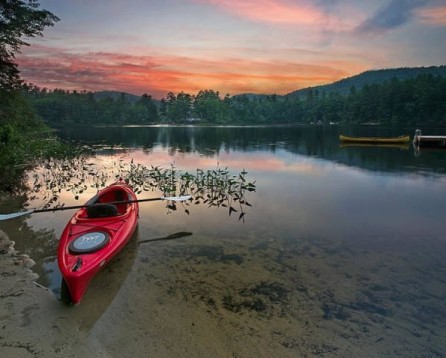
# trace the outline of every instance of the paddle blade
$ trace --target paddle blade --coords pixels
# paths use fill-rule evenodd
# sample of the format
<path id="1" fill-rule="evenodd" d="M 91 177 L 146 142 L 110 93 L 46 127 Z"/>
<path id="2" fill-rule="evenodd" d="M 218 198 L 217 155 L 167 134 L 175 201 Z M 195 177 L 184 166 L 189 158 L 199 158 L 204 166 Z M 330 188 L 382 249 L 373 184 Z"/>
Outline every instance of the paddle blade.
<path id="1" fill-rule="evenodd" d="M 161 200 L 174 201 L 183 201 L 188 200 L 193 196 L 189 195 L 185 195 L 187 196 L 170 197 L 162 197 Z"/>
<path id="2" fill-rule="evenodd" d="M 7 220 L 22 216 L 27 215 L 33 213 L 33 210 L 29 210 L 31 211 L 18 212 L 9 214 L 0 214 L 0 221 L 5 220 Z"/>

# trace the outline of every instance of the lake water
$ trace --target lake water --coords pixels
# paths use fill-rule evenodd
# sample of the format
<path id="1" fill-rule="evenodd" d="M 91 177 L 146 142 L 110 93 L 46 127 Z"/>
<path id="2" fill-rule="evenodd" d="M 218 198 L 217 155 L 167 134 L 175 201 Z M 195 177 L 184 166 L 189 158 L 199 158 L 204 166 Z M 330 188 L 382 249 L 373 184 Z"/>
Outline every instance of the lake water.
<path id="1" fill-rule="evenodd" d="M 251 207 L 246 207 L 244 219 L 238 220 L 239 212 L 229 215 L 228 209 L 197 205 L 191 207 L 188 215 L 184 210 L 168 211 L 161 202 L 140 203 L 141 214 L 138 231 L 128 247 L 93 283 L 81 304 L 75 308 L 78 330 L 91 333 L 114 355 L 134 353 L 133 348 L 122 344 L 123 338 L 131 334 L 135 345 L 140 347 L 168 347 L 171 354 L 186 352 L 190 356 L 286 356 L 353 356 L 366 353 L 370 356 L 414 356 L 438 357 L 446 355 L 446 245 L 444 212 L 446 187 L 446 152 L 422 150 L 417 153 L 411 146 L 340 146 L 338 134 L 379 136 L 413 134 L 416 128 L 342 127 L 335 126 L 301 127 L 155 127 L 65 128 L 59 135 L 74 142 L 95 147 L 97 160 L 104 162 L 104 171 L 119 160 L 164 167 L 174 164 L 180 170 L 227 168 L 233 173 L 248 171 L 247 178 L 256 182 L 256 191 L 246 194 Z M 16 249 L 29 255 L 38 263 L 34 269 L 41 276 L 39 282 L 55 291 L 55 305 L 60 285 L 60 276 L 55 259 L 58 238 L 73 212 L 61 211 L 1 222 L 0 226 L 16 243 Z M 75 200 L 72 194 L 63 192 L 60 197 L 68 205 L 83 203 L 96 192 L 89 187 Z M 192 232 L 190 236 L 169 241 L 159 240 L 138 245 L 138 241 L 161 238 L 180 231 Z M 16 211 L 23 200 L 11 198 L 1 209 L 5 212 Z M 446 134 L 446 128 L 422 128 L 425 134 Z M 140 197 L 152 197 L 155 193 L 143 192 Z M 111 325 L 116 328 L 106 334 L 103 330 Z M 31 204 L 42 200 L 37 193 Z"/>

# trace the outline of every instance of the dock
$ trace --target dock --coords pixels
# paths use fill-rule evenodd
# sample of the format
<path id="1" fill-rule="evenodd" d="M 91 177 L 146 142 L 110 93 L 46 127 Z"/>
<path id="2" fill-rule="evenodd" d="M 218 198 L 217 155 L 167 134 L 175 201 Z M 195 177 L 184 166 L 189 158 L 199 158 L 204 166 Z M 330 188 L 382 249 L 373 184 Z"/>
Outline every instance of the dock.
<path id="1" fill-rule="evenodd" d="M 446 135 L 422 135 L 421 130 L 417 129 L 414 136 L 413 143 L 416 147 L 421 148 L 419 147 L 425 148 L 423 147 L 430 148 L 439 148 L 446 149 Z"/>

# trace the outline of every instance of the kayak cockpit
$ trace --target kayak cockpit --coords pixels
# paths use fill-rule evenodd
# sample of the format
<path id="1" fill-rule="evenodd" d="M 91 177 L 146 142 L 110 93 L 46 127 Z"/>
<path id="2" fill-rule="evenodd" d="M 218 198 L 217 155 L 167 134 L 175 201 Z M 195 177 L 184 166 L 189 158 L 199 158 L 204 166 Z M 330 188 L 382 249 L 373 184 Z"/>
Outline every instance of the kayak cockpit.
<path id="1" fill-rule="evenodd" d="M 99 196 L 96 196 L 90 199 L 86 204 L 85 210 L 80 210 L 79 212 L 78 219 L 89 219 L 106 218 L 120 216 L 126 214 L 130 210 L 132 198 L 130 194 L 124 190 L 117 188 L 118 189 L 108 191 Z"/>

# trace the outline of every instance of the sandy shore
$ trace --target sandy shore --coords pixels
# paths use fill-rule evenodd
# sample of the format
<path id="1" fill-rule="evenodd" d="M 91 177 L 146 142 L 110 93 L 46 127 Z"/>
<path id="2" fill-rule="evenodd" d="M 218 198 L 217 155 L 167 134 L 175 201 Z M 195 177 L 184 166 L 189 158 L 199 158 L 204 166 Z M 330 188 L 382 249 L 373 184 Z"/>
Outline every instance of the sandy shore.
<path id="1" fill-rule="evenodd" d="M 0 271 L 1 277 L 0 296 L 1 300 L 0 311 L 0 321 L 1 325 L 0 342 L 0 355 L 3 357 L 33 357 L 37 354 L 51 351 L 50 343 L 41 335 L 49 330 L 48 322 L 34 322 L 31 326 L 31 321 L 30 317 L 44 308 L 42 303 L 48 301 L 51 294 L 45 289 L 37 286 L 34 282 L 37 277 L 30 269 L 34 263 L 29 257 L 17 254 L 13 248 L 13 242 L 11 242 L 4 232 L 0 231 Z"/>
<path id="2" fill-rule="evenodd" d="M 0 321 L 1 325 L 0 342 L 0 355 L 3 357 L 33 357 L 37 354 L 52 351 L 49 342 L 42 335 L 42 329 L 47 332 L 49 327 L 46 322 L 36 322 L 37 326 L 31 324 L 30 316 L 42 310 L 42 302 L 48 301 L 50 294 L 47 290 L 36 285 L 33 281 L 38 277 L 29 268 L 35 263 L 27 256 L 18 255 L 13 248 L 13 242 L 11 242 L 4 232 L 0 231 L 0 272 L 1 276 L 0 297 L 1 301 L 0 310 Z"/>
<path id="3" fill-rule="evenodd" d="M 0 356 L 9 358 L 28 357 L 77 357 L 86 354 L 91 357 L 299 357 L 446 357 L 443 295 L 420 295 L 421 285 L 433 285 L 442 277 L 435 277 L 428 281 L 418 269 L 411 272 L 412 282 L 404 282 L 407 272 L 402 272 L 404 257 L 383 257 L 380 262 L 364 253 L 341 256 L 332 254 L 337 250 L 343 253 L 345 248 L 309 246 L 305 241 L 285 249 L 274 242 L 253 246 L 248 251 L 228 241 L 217 246 L 206 244 L 197 237 L 194 241 L 156 242 L 146 245 L 130 244 L 125 254 L 106 269 L 102 277 L 94 282 L 80 306 L 67 306 L 58 301 L 50 291 L 34 283 L 36 276 L 32 271 L 32 260 L 15 252 L 9 239 L 0 232 L 0 271 L 2 283 L 0 287 Z M 399 291 L 394 282 L 414 286 Z"/>
<path id="4" fill-rule="evenodd" d="M 89 341 L 82 338 L 82 345 L 75 325 L 66 323 L 70 315 L 69 308 L 60 304 L 49 290 L 35 283 L 37 276 L 31 269 L 35 262 L 27 256 L 18 254 L 13 247 L 13 242 L 0 230 L 0 273 L 1 277 L 0 296 L 1 303 L 0 308 L 0 356 L 11 358 L 44 357 L 76 357 L 93 347 L 83 345 Z M 93 356 L 108 356 L 97 349 Z"/>

